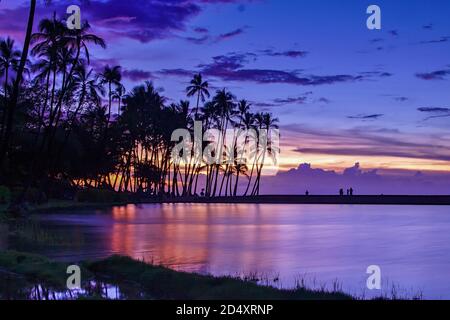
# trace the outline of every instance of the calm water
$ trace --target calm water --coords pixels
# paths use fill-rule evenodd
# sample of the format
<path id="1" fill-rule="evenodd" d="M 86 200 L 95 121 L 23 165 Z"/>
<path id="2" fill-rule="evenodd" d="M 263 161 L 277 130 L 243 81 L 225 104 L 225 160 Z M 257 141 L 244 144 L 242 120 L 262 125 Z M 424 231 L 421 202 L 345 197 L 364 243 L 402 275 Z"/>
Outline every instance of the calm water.
<path id="1" fill-rule="evenodd" d="M 35 250 L 60 260 L 75 260 L 105 256 L 115 253 L 120 253 L 166 265 L 176 269 L 217 274 L 248 274 L 254 272 L 265 275 L 270 279 L 279 278 L 277 285 L 285 287 L 294 286 L 297 279 L 305 278 L 310 286 L 330 285 L 337 278 L 346 292 L 369 297 L 381 292 L 366 290 L 366 268 L 370 265 L 381 266 L 384 293 L 390 293 L 393 284 L 397 287 L 398 294 L 411 296 L 420 291 L 425 298 L 450 298 L 450 208 L 443 206 L 363 206 L 341 205 L 262 205 L 184 204 L 172 205 L 168 204 L 118 207 L 108 210 L 43 215 L 41 219 L 44 226 L 59 232 L 70 238 L 75 246 L 54 248 L 40 248 Z M 3 246 L 7 246 L 7 240 L 3 240 Z"/>

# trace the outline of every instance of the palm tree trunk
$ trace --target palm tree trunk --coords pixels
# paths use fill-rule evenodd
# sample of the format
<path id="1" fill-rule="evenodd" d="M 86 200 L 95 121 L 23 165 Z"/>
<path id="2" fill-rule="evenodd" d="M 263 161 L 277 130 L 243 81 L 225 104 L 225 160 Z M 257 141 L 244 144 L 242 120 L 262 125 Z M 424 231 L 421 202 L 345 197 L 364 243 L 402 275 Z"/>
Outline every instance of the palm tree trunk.
<path id="1" fill-rule="evenodd" d="M 22 78 L 28 56 L 28 54 L 33 26 L 36 6 L 36 0 L 30 0 L 30 7 L 26 34 L 20 62 L 18 70 L 16 74 L 16 79 L 14 83 L 7 120 L 5 135 L 0 143 L 0 168 L 3 168 L 2 164 L 9 145 L 15 113 L 17 105 L 19 93 L 19 88 L 22 81 Z"/>
<path id="2" fill-rule="evenodd" d="M 1 124 L 0 137 L 0 141 L 2 141 L 3 135 L 5 128 L 7 116 L 8 104 L 7 92 L 8 74 L 9 69 L 8 66 L 5 69 L 5 74 L 4 93 L 4 108 L 2 116 Z"/>

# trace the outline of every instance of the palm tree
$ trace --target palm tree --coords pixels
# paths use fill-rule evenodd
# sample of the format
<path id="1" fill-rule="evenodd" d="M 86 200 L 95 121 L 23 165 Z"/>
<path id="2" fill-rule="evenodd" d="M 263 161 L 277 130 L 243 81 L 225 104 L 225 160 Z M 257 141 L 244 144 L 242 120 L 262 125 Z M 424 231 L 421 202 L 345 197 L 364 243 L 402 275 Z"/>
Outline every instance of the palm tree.
<path id="1" fill-rule="evenodd" d="M 18 98 L 19 94 L 19 87 L 22 81 L 22 77 L 28 57 L 28 53 L 30 44 L 32 31 L 34 22 L 34 18 L 36 6 L 36 0 L 30 0 L 30 7 L 25 38 L 19 65 L 16 74 L 16 78 L 14 83 L 13 88 L 11 99 L 9 103 L 9 110 L 7 118 L 6 127 L 4 137 L 0 137 L 0 171 L 2 168 L 3 161 L 7 150 L 14 120 L 14 116 L 17 105 Z"/>
<path id="2" fill-rule="evenodd" d="M 243 163 L 244 159 L 247 161 L 247 157 L 244 154 L 246 146 L 247 148 L 248 143 L 250 130 L 254 128 L 255 119 L 255 115 L 247 111 L 240 115 L 240 129 L 244 130 L 245 134 L 245 139 L 243 148 L 241 150 L 241 154 L 237 155 L 239 163 L 237 165 L 237 171 L 236 169 L 237 174 L 234 189 L 233 195 L 236 196 L 237 194 L 237 190 L 239 178 L 239 175 L 242 170 L 247 170 L 248 168 L 247 164 Z M 250 108 L 242 108 L 242 104 L 240 104 L 240 111 L 248 110 Z M 250 180 L 250 175 L 249 178 Z"/>
<path id="3" fill-rule="evenodd" d="M 275 155 L 272 153 L 277 152 L 272 145 L 272 141 L 270 139 L 270 131 L 273 129 L 278 129 L 278 124 L 279 120 L 278 118 L 274 118 L 272 114 L 268 113 L 264 113 L 263 112 L 260 127 L 261 128 L 267 131 L 267 138 L 262 147 L 261 156 L 260 154 L 261 159 L 260 166 L 257 162 L 257 177 L 253 188 L 252 195 L 259 195 L 261 175 L 265 160 L 266 153 L 269 153 L 271 155 Z"/>
<path id="4" fill-rule="evenodd" d="M 5 76 L 4 85 L 4 109 L 2 113 L 1 125 L 0 134 L 0 141 L 3 136 L 3 132 L 5 128 L 5 125 L 8 107 L 8 95 L 7 97 L 8 87 L 9 73 L 10 69 L 17 71 L 18 66 L 20 59 L 21 54 L 20 51 L 14 49 L 14 40 L 8 37 L 7 39 L 0 42 L 0 76 Z"/>
<path id="5" fill-rule="evenodd" d="M 4 87 L 5 99 L 7 99 L 6 94 L 9 77 L 9 72 L 11 68 L 15 71 L 17 71 L 18 65 L 20 61 L 21 52 L 14 49 L 14 40 L 9 37 L 7 39 L 0 42 L 0 75 L 5 76 Z"/>
<path id="6" fill-rule="evenodd" d="M 104 70 L 100 75 L 101 80 L 100 83 L 104 85 L 105 84 L 109 85 L 108 86 L 108 99 L 109 97 L 108 106 L 108 124 L 110 121 L 111 113 L 112 99 L 113 93 L 112 88 L 113 84 L 116 88 L 120 86 L 121 86 L 121 67 L 119 66 L 115 66 L 111 68 L 108 64 L 104 69 Z"/>
<path id="7" fill-rule="evenodd" d="M 90 102 L 99 107 L 101 104 L 101 95 L 105 94 L 104 87 L 98 83 L 98 76 L 95 75 L 93 69 L 87 70 L 85 65 L 81 64 L 75 69 L 73 80 L 71 83 L 70 91 L 74 96 L 78 97 L 78 104 L 76 108 L 72 113 L 70 119 L 67 119 L 67 126 L 64 140 L 56 158 L 57 162 L 60 156 L 67 144 L 70 135 L 73 129 L 75 121 L 76 121 L 81 110 L 85 102 Z"/>
<path id="8" fill-rule="evenodd" d="M 225 89 L 221 90 L 218 90 L 212 101 L 215 107 L 217 114 L 220 119 L 219 130 L 221 131 L 222 141 L 219 141 L 219 146 L 217 154 L 217 158 L 215 170 L 214 184 L 214 188 L 211 194 L 215 197 L 218 180 L 219 170 L 222 163 L 223 153 L 225 145 L 226 131 L 228 127 L 228 123 L 232 120 L 232 118 L 235 114 L 235 109 L 236 105 L 234 101 L 235 101 L 235 96 L 230 92 Z M 227 162 L 226 166 L 225 173 L 227 172 L 228 164 Z M 226 174 L 224 174 L 223 179 L 225 179 Z M 222 180 L 221 187 L 223 184 Z"/>
<path id="9" fill-rule="evenodd" d="M 205 102 L 206 98 L 210 98 L 210 94 L 208 90 L 209 85 L 207 81 L 203 81 L 201 74 L 200 73 L 195 75 L 194 75 L 193 79 L 190 81 L 190 85 L 186 88 L 187 96 L 190 97 L 197 95 L 197 100 L 195 112 L 195 119 L 197 119 L 198 109 L 199 111 L 199 106 L 200 98 L 202 102 Z"/>
<path id="10" fill-rule="evenodd" d="M 120 115 L 121 105 L 123 99 L 126 98 L 126 94 L 125 93 L 126 91 L 124 86 L 123 85 L 119 85 L 114 91 L 112 96 L 113 100 L 118 100 L 118 115 Z"/>
<path id="11" fill-rule="evenodd" d="M 255 145 L 255 149 L 252 156 L 253 160 L 251 171 L 249 176 L 249 180 L 244 194 L 245 197 L 247 195 L 252 181 L 255 165 L 257 168 L 257 162 L 259 158 L 259 147 L 260 149 L 258 136 L 257 136 L 255 137 L 254 137 L 256 141 Z M 264 118 L 264 113 L 260 112 L 259 112 L 254 115 L 253 120 L 253 126 L 255 130 L 262 130 L 263 126 Z"/>
<path id="12" fill-rule="evenodd" d="M 62 52 L 64 47 L 65 49 L 68 41 L 67 34 L 68 30 L 62 21 L 57 19 L 55 14 L 52 19 L 44 19 L 39 22 L 38 31 L 32 35 L 31 42 L 35 46 L 31 49 L 32 54 L 42 59 L 41 61 L 47 61 L 47 65 L 43 63 L 42 77 L 46 71 L 47 72 L 48 82 L 51 74 L 51 90 L 49 82 L 48 83 L 47 90 L 50 90 L 50 112 L 49 127 L 52 127 L 53 122 L 57 112 L 57 107 L 54 106 L 58 72 L 62 71 L 65 75 L 65 69 L 67 54 L 72 53 L 71 51 Z M 47 108 L 44 105 L 44 110 Z"/>

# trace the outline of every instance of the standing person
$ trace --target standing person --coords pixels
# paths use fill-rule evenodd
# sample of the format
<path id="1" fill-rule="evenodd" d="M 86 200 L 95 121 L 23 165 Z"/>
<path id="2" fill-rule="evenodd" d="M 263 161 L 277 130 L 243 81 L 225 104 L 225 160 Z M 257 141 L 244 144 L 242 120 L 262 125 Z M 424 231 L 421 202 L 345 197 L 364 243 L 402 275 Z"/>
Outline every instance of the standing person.
<path id="1" fill-rule="evenodd" d="M 339 191 L 340 196 L 343 196 L 344 195 L 344 191 L 342 187 Z"/>
<path id="2" fill-rule="evenodd" d="M 350 188 L 349 193 L 350 191 L 350 196 L 353 196 L 353 188 Z"/>

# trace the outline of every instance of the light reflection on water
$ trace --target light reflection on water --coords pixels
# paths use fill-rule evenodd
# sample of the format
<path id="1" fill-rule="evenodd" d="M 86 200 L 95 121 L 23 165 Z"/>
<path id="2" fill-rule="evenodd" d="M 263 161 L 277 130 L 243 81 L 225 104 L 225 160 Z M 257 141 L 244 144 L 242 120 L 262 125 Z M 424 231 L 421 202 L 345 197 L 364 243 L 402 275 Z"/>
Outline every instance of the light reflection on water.
<path id="1" fill-rule="evenodd" d="M 342 284 L 345 291 L 359 295 L 379 294 L 365 290 L 367 265 L 380 265 L 385 292 L 390 290 L 389 283 L 398 285 L 410 294 L 422 291 L 425 298 L 450 298 L 450 221 L 449 208 L 445 206 L 354 206 L 348 205 L 190 204 L 165 204 L 159 205 L 128 206 L 88 212 L 66 213 L 43 215 L 41 220 L 46 227 L 60 231 L 73 238 L 74 243 L 81 238 L 85 241 L 76 248 L 39 248 L 39 252 L 61 260 L 75 260 L 107 256 L 113 253 L 124 254 L 150 262 L 163 264 L 176 269 L 221 275 L 256 272 L 280 275 L 280 285 L 284 287 L 293 286 L 298 278 L 303 276 L 319 283 L 331 283 L 337 278 Z"/>

